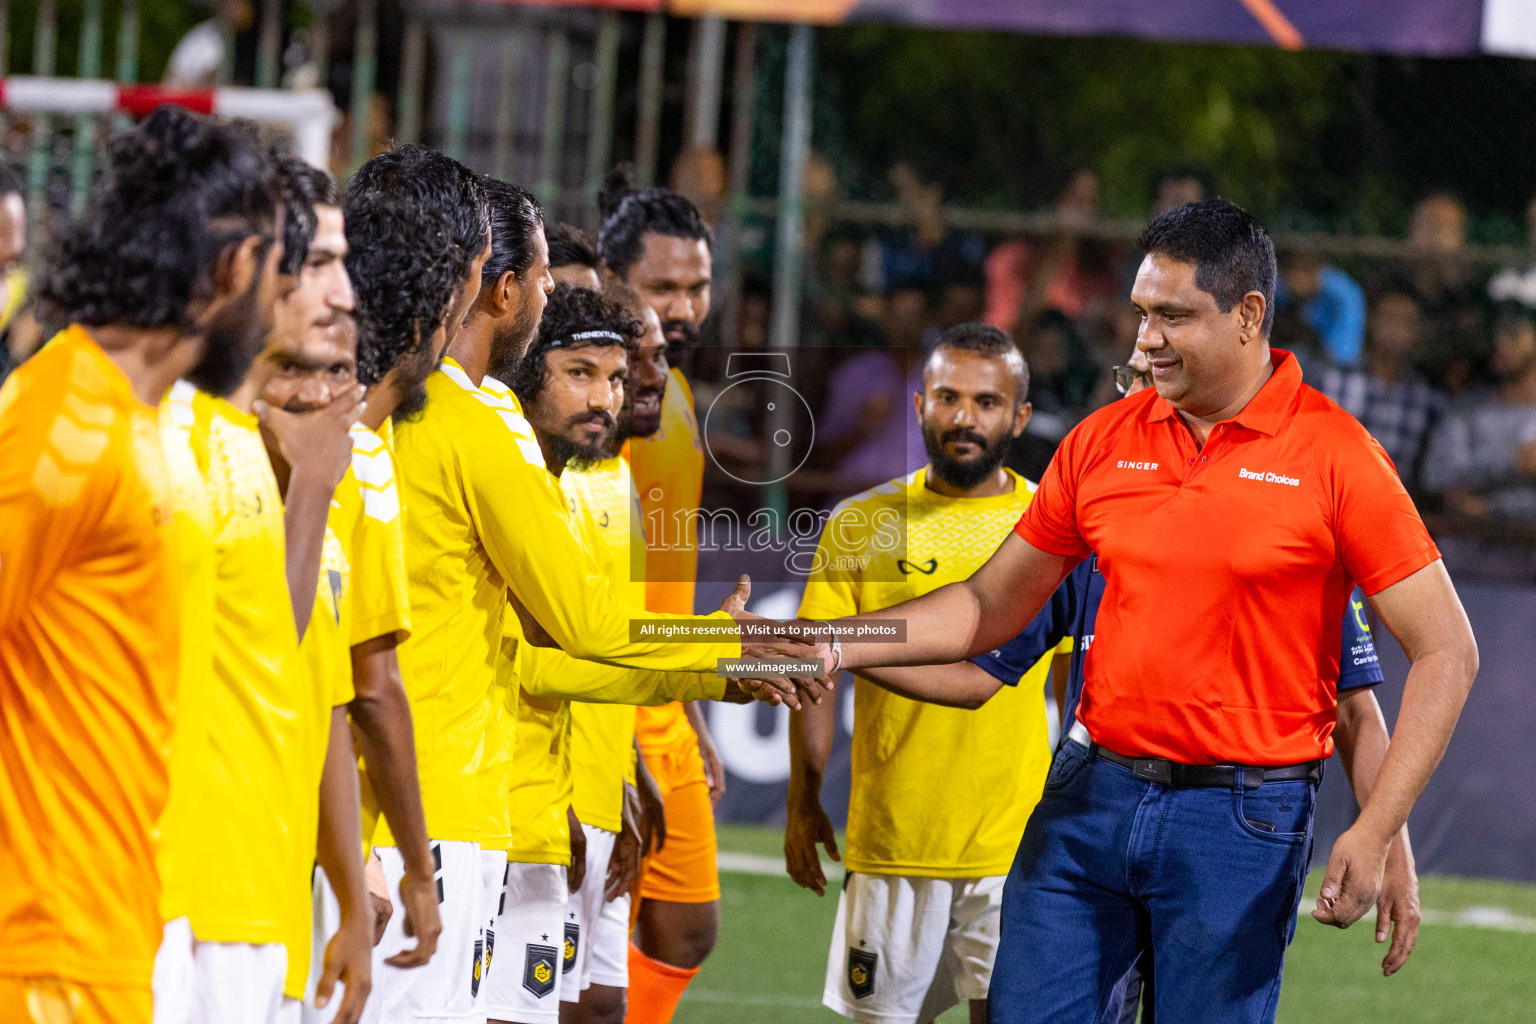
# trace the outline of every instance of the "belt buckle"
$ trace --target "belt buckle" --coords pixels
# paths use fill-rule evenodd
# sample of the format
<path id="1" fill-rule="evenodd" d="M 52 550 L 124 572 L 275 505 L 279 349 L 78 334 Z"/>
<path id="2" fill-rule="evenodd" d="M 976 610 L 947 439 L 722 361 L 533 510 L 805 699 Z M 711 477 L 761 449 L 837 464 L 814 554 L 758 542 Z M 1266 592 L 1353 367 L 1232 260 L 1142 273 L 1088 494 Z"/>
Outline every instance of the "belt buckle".
<path id="1" fill-rule="evenodd" d="M 1171 762 L 1161 759 L 1136 759 L 1133 766 L 1133 773 L 1142 780 L 1170 786 L 1173 781 L 1173 766 Z"/>

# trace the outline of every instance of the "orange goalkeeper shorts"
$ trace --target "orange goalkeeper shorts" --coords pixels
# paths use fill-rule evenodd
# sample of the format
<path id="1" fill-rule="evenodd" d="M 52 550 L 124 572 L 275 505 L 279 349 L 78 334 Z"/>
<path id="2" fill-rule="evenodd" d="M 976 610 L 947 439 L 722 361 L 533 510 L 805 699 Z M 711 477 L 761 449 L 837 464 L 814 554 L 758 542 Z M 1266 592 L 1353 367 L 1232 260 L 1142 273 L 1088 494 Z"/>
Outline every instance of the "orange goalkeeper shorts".
<path id="1" fill-rule="evenodd" d="M 0 1021 L 17 1024 L 150 1024 L 152 1017 L 152 996 L 149 989 L 98 988 L 52 978 L 0 976 Z"/>
<path id="2" fill-rule="evenodd" d="M 643 861 L 639 892 L 642 899 L 691 904 L 714 902 L 720 898 L 714 813 L 702 762 L 696 742 L 685 742 L 664 751 L 646 754 L 646 765 L 656 781 L 665 804 L 667 835 L 665 846 Z"/>

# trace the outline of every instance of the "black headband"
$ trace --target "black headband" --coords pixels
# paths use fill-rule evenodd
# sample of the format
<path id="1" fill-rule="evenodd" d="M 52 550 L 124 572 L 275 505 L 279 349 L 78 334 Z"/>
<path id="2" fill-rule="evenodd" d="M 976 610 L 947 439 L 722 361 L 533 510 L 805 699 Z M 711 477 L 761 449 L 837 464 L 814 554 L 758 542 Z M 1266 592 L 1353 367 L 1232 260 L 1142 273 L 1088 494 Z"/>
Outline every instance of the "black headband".
<path id="1" fill-rule="evenodd" d="M 615 332 L 604 330 L 590 330 L 577 333 L 550 343 L 549 348 L 565 347 L 577 342 L 592 341 L 607 341 L 621 345 L 627 344 L 627 338 Z"/>

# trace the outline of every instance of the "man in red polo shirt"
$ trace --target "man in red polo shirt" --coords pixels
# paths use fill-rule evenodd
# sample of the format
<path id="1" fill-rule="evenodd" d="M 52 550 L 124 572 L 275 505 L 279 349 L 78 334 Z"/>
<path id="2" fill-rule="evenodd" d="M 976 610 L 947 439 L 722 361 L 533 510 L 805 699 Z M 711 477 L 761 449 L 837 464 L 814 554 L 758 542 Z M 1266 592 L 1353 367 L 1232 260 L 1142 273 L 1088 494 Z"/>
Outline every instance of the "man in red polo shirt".
<path id="1" fill-rule="evenodd" d="M 1268 346 L 1276 272 L 1273 245 L 1262 227 L 1236 205 L 1213 199 L 1169 210 L 1148 225 L 1132 300 L 1143 318 L 1137 347 L 1147 355 L 1156 388 L 1098 410 L 1067 436 L 1014 532 L 974 576 L 870 617 L 906 619 L 906 641 L 817 648 L 841 668 L 953 662 L 999 646 L 1022 629 L 1078 560 L 1095 551 L 1106 582 L 1077 718 L 1054 763 L 1005 887 L 1001 942 L 989 997 L 995 1024 L 1078 1024 L 1098 1019 L 1142 949 L 1155 953 L 1157 1017 L 1181 1024 L 1271 1022 L 1310 854 L 1315 789 L 1332 746 L 1344 603 L 1357 583 L 1412 662 L 1393 739 L 1374 789 L 1354 826 L 1335 843 L 1314 918 L 1346 928 L 1374 904 L 1388 848 L 1444 752 L 1477 669 L 1476 640 L 1436 550 L 1385 452 L 1354 419 L 1303 381 L 1294 357 Z"/>

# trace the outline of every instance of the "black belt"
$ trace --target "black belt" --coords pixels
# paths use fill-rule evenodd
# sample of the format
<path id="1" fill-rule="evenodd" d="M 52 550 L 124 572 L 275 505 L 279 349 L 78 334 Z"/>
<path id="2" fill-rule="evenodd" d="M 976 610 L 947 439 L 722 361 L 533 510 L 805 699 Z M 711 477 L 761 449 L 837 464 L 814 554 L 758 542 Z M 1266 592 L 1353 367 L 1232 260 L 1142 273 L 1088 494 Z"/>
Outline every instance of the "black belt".
<path id="1" fill-rule="evenodd" d="M 1240 779 L 1244 789 L 1256 789 L 1265 782 L 1302 781 L 1320 783 L 1323 777 L 1323 762 L 1319 760 L 1279 767 L 1264 767 L 1240 765 L 1189 765 L 1158 758 L 1132 758 L 1117 754 L 1096 744 L 1090 744 L 1089 754 L 1127 768 L 1140 779 L 1176 788 L 1233 788 Z"/>

